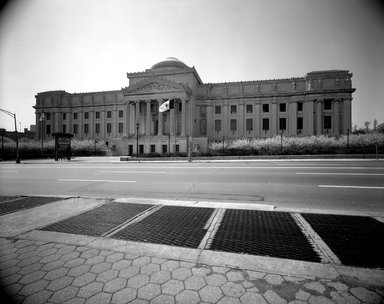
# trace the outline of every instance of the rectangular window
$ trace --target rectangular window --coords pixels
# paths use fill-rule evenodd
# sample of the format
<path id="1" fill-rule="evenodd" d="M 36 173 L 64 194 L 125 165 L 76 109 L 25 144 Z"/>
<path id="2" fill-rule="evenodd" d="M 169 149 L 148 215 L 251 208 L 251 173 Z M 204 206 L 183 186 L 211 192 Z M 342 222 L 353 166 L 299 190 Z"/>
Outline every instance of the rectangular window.
<path id="1" fill-rule="evenodd" d="M 215 106 L 215 114 L 221 114 L 221 106 Z"/>
<path id="2" fill-rule="evenodd" d="M 303 117 L 297 117 L 297 128 L 298 130 L 302 130 L 303 128 Z"/>
<path id="3" fill-rule="evenodd" d="M 151 153 L 155 153 L 156 151 L 156 146 L 152 144 L 151 143 L 150 148 Z"/>
<path id="4" fill-rule="evenodd" d="M 166 154 L 167 152 L 167 145 L 164 145 L 163 143 L 162 148 L 162 154 Z"/>
<path id="5" fill-rule="evenodd" d="M 235 105 L 231 105 L 230 108 L 230 113 L 232 114 L 236 114 L 237 112 L 237 106 Z"/>
<path id="6" fill-rule="evenodd" d="M 297 110 L 298 112 L 302 112 L 303 110 L 303 102 L 298 102 L 297 105 Z"/>
<path id="7" fill-rule="evenodd" d="M 123 123 L 119 123 L 118 126 L 118 131 L 119 133 L 123 133 L 124 125 Z"/>
<path id="8" fill-rule="evenodd" d="M 107 123 L 107 133 L 110 134 L 112 129 L 112 124 L 111 123 Z"/>
<path id="9" fill-rule="evenodd" d="M 324 129 L 331 129 L 332 127 L 332 116 L 324 116 Z"/>
<path id="10" fill-rule="evenodd" d="M 63 120 L 66 120 L 66 113 L 63 113 Z"/>
<path id="11" fill-rule="evenodd" d="M 85 119 L 89 119 L 89 112 L 84 112 L 84 117 Z"/>
<path id="12" fill-rule="evenodd" d="M 279 118 L 279 129 L 282 130 L 286 130 L 286 118 Z"/>
<path id="13" fill-rule="evenodd" d="M 262 108 L 262 112 L 265 113 L 269 113 L 269 104 L 263 104 Z"/>
<path id="14" fill-rule="evenodd" d="M 95 132 L 96 134 L 100 134 L 100 125 L 101 124 L 97 123 L 95 125 Z"/>
<path id="15" fill-rule="evenodd" d="M 51 127 L 52 126 L 48 125 L 46 127 L 46 134 L 49 135 L 51 134 Z"/>
<path id="16" fill-rule="evenodd" d="M 89 125 L 88 124 L 84 124 L 84 134 L 88 134 L 89 132 Z"/>
<path id="17" fill-rule="evenodd" d="M 281 103 L 280 105 L 279 103 L 279 108 L 280 112 L 286 112 L 286 103 Z"/>
<path id="18" fill-rule="evenodd" d="M 73 126 L 73 132 L 74 134 L 78 134 L 78 126 L 79 125 L 75 124 Z"/>
<path id="19" fill-rule="evenodd" d="M 100 112 L 98 111 L 95 112 L 95 117 L 96 119 L 100 119 Z"/>
<path id="20" fill-rule="evenodd" d="M 51 113 L 46 113 L 46 120 L 50 120 L 51 118 Z"/>
<path id="21" fill-rule="evenodd" d="M 111 118 L 112 116 L 112 112 L 111 111 L 107 111 L 107 118 Z"/>
<path id="22" fill-rule="evenodd" d="M 78 119 L 78 113 L 73 113 L 73 119 L 76 120 Z"/>
<path id="23" fill-rule="evenodd" d="M 246 113 L 252 113 L 253 111 L 253 106 L 251 105 L 246 105 Z"/>
<path id="24" fill-rule="evenodd" d="M 123 118 L 124 117 L 124 113 L 123 110 L 119 110 L 118 114 L 119 118 Z"/>
<path id="25" fill-rule="evenodd" d="M 237 130 L 237 120 L 235 119 L 231 119 L 230 122 L 230 129 L 233 133 L 234 132 Z"/>
<path id="26" fill-rule="evenodd" d="M 206 135 L 206 124 L 207 126 L 206 122 L 206 119 L 201 119 L 200 122 L 200 134 L 202 135 Z"/>
<path id="27" fill-rule="evenodd" d="M 253 119 L 246 119 L 246 129 L 249 133 L 250 132 L 253 130 Z"/>
<path id="28" fill-rule="evenodd" d="M 269 119 L 267 118 L 263 118 L 262 123 L 262 128 L 264 131 L 268 131 L 269 129 Z"/>
<path id="29" fill-rule="evenodd" d="M 63 129 L 63 133 L 66 133 L 66 127 L 65 123 L 62 127 Z"/>
<path id="30" fill-rule="evenodd" d="M 219 133 L 220 131 L 221 133 L 221 120 L 215 120 L 215 132 Z"/>
<path id="31" fill-rule="evenodd" d="M 325 99 L 324 102 L 324 110 L 331 110 L 332 108 L 332 99 Z"/>

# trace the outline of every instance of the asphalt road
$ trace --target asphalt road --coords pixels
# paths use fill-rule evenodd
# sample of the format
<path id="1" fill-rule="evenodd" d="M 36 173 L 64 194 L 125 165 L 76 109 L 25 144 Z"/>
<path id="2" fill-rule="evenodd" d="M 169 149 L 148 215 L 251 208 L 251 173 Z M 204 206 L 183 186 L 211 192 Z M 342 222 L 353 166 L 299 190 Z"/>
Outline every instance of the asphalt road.
<path id="1" fill-rule="evenodd" d="M 257 161 L 223 162 L 163 163 L 148 162 L 98 163 L 74 162 L 14 164 L 10 163 L 0 163 L 0 195 L 65 195 L 120 198 L 129 197 L 208 201 L 217 201 L 274 205 L 279 209 L 291 208 L 305 210 L 331 210 L 339 212 L 371 212 L 384 213 L 384 162 L 380 161 Z"/>

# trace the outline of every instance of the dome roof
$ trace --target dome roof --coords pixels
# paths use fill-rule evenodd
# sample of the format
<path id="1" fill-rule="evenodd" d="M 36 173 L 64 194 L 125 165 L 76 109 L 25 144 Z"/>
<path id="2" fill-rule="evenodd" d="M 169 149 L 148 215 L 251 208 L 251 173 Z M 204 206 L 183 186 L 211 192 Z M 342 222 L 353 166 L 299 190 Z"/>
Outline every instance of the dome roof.
<path id="1" fill-rule="evenodd" d="M 153 65 L 151 69 L 166 68 L 188 68 L 188 66 L 178 59 L 174 57 L 167 57 L 166 59 Z"/>

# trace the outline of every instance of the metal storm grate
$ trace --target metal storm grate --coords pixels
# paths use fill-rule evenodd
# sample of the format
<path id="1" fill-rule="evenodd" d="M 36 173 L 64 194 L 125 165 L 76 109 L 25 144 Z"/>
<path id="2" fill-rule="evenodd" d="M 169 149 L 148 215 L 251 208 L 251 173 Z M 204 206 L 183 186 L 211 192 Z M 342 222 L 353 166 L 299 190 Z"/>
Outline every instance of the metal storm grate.
<path id="1" fill-rule="evenodd" d="M 384 224 L 370 217 L 317 214 L 301 214 L 304 218 L 312 227 L 341 261 L 345 265 L 367 267 L 384 267 L 384 261 L 383 257 L 384 247 L 383 237 L 384 233 Z"/>
<path id="2" fill-rule="evenodd" d="M 92 236 L 100 236 L 112 229 L 153 206 L 148 204 L 137 204 L 115 203 L 110 203 L 84 213 L 42 228 L 41 230 L 48 231 L 53 231 L 66 233 L 77 234 Z"/>
<path id="3" fill-rule="evenodd" d="M 114 234 L 112 238 L 142 242 L 147 242 L 159 244 L 170 245 L 192 248 L 197 248 L 207 231 L 203 228 L 214 210 L 215 209 L 209 208 L 181 207 L 175 206 L 164 206 L 159 210 L 150 215 L 139 222 L 130 225 Z"/>
<path id="4" fill-rule="evenodd" d="M 0 203 L 8 201 L 13 200 L 20 198 L 19 196 L 0 196 Z"/>
<path id="5" fill-rule="evenodd" d="M 3 215 L 15 212 L 26 209 L 28 209 L 50 203 L 55 201 L 62 200 L 62 198 L 52 197 L 23 197 L 25 198 L 14 197 L 13 200 L 9 200 L 13 198 L 11 198 L 4 202 L 0 203 L 0 215 Z"/>
<path id="6" fill-rule="evenodd" d="M 293 219 L 289 213 L 251 210 L 240 210 L 228 209 L 225 213 L 220 226 L 213 239 L 209 249 L 221 251 L 267 256 L 316 262 L 320 262 L 320 258 Z"/>

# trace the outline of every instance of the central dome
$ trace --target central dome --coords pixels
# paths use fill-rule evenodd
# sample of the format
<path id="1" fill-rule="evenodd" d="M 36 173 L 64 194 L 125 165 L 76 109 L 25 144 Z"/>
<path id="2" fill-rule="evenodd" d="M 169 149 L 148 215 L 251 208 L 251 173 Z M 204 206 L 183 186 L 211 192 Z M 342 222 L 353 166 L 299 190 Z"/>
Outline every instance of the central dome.
<path id="1" fill-rule="evenodd" d="M 178 59 L 174 57 L 167 57 L 166 59 L 153 65 L 151 69 L 166 68 L 188 68 L 188 66 Z"/>

